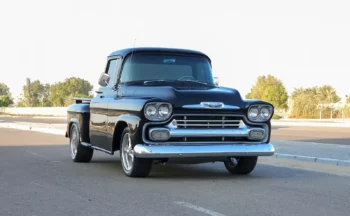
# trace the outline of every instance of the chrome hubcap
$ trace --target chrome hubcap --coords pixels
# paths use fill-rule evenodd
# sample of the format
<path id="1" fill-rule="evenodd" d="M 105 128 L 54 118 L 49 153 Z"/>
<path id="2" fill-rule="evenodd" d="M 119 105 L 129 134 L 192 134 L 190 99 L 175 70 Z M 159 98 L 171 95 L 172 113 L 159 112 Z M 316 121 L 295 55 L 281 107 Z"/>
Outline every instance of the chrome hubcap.
<path id="1" fill-rule="evenodd" d="M 130 134 L 128 133 L 126 133 L 123 138 L 122 143 L 122 156 L 121 161 L 122 159 L 123 166 L 125 169 L 125 170 L 129 171 L 132 169 L 134 160 L 134 154 L 131 143 Z"/>
<path id="2" fill-rule="evenodd" d="M 77 147 L 79 140 L 78 140 L 79 138 L 77 134 L 76 130 L 74 130 L 72 131 L 71 144 L 70 142 L 71 150 L 71 155 L 72 159 L 74 159 L 77 153 Z"/>

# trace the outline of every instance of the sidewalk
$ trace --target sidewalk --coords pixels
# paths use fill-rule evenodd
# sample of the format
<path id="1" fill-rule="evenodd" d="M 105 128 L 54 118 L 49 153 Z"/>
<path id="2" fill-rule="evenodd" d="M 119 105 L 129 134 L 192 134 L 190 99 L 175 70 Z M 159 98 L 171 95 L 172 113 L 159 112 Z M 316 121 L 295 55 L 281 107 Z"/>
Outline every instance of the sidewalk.
<path id="1" fill-rule="evenodd" d="M 341 166 L 350 166 L 350 145 L 328 144 L 308 142 L 290 141 L 276 140 L 270 142 L 274 145 L 276 152 L 274 157 L 279 158 L 289 159 L 321 163 L 326 163 Z M 50 124 L 40 123 L 18 122 L 0 122 L 0 128 L 8 128 L 34 131 L 52 134 L 60 135 L 64 136 L 66 131 L 66 124 Z"/>

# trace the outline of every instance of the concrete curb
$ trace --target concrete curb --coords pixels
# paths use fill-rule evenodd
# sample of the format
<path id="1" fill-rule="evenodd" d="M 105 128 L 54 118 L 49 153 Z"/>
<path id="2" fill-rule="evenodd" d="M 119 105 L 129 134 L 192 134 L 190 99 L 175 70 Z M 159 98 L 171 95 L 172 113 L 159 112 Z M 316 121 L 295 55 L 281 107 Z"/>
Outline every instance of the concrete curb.
<path id="1" fill-rule="evenodd" d="M 2 124 L 4 123 L 0 124 L 0 128 L 5 128 L 16 129 L 30 131 L 40 132 L 45 133 L 59 135 L 65 135 L 65 133 L 66 131 L 61 129 L 51 128 L 38 127 L 26 125 L 10 124 Z"/>
<path id="2" fill-rule="evenodd" d="M 310 156 L 298 155 L 286 154 L 280 153 L 276 153 L 275 152 L 274 157 L 278 158 L 289 159 L 294 160 L 311 162 L 320 163 L 330 164 L 340 166 L 350 166 L 350 160 L 341 160 L 329 158 L 316 157 Z"/>

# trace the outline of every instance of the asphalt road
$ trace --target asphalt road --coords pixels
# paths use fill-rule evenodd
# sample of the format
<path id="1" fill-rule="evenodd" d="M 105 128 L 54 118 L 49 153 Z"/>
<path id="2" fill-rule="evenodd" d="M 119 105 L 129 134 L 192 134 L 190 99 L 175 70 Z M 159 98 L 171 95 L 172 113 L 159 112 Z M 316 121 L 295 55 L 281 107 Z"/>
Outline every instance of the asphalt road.
<path id="1" fill-rule="evenodd" d="M 91 163 L 73 163 L 69 157 L 68 140 L 61 136 L 33 132 L 8 129 L 0 129 L 0 215 L 34 215 L 38 216 L 73 215 L 142 215 L 146 216 L 169 215 L 210 215 L 214 216 L 253 215 L 316 215 L 327 215 L 348 216 L 350 209 L 350 169 L 346 167 L 331 166 L 313 163 L 292 161 L 273 158 L 261 158 L 255 170 L 248 176 L 230 176 L 221 163 L 214 163 L 195 165 L 155 165 L 149 177 L 141 179 L 126 178 L 121 169 L 118 155 L 111 156 L 101 152 L 96 152 Z"/>
<path id="2" fill-rule="evenodd" d="M 315 127 L 293 126 L 273 126 L 272 135 L 272 140 L 281 140 L 294 141 L 311 142 L 332 144 L 337 144 L 350 145 L 350 128 L 332 127 Z M 0 117 L 0 121 L 14 122 L 18 121 L 19 122 L 46 123 L 51 124 L 65 124 L 67 119 L 57 118 L 44 118 L 22 117 Z"/>
<path id="3" fill-rule="evenodd" d="M 320 143 L 333 144 L 337 144 L 350 145 L 350 128 L 334 127 L 316 127 L 294 126 L 273 126 L 271 138 L 273 140 L 285 140 L 292 141 L 311 142 Z"/>

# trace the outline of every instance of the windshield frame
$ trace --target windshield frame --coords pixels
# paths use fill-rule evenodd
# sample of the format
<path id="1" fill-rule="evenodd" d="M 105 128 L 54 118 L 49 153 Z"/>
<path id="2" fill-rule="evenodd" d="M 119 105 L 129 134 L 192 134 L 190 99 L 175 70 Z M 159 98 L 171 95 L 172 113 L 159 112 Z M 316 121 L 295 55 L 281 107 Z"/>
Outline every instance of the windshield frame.
<path id="1" fill-rule="evenodd" d="M 121 78 L 123 73 L 124 67 L 127 62 L 127 60 L 133 56 L 135 54 L 158 55 L 165 55 L 180 56 L 187 57 L 185 56 L 192 57 L 200 57 L 205 58 L 208 62 L 210 69 L 211 72 L 210 73 L 213 79 L 213 83 L 207 82 L 208 86 L 213 85 L 215 85 L 215 78 L 212 69 L 212 64 L 211 60 L 207 55 L 203 54 L 197 54 L 182 52 L 176 52 L 152 51 L 134 51 L 124 56 L 123 59 L 122 63 L 119 70 L 117 81 L 117 85 L 122 85 L 120 84 L 127 85 L 129 84 L 127 83 L 134 83 L 131 85 L 136 85 L 134 84 L 138 82 L 136 80 L 134 81 L 121 82 Z M 144 85 L 143 83 L 141 84 L 142 81 L 146 81 L 144 80 L 140 80 L 140 85 Z M 185 81 L 187 80 L 182 80 Z"/>

